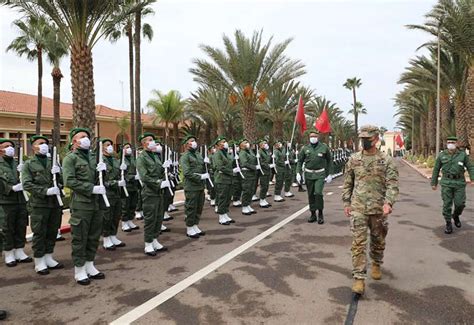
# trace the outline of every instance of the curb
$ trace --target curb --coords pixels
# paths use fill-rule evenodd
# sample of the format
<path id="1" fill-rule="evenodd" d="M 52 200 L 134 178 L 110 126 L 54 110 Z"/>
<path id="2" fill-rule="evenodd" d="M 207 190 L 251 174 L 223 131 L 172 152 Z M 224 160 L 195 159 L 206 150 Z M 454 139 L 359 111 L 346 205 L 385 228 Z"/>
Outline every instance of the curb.
<path id="1" fill-rule="evenodd" d="M 410 163 L 404 159 L 401 159 L 404 163 L 410 167 L 423 177 L 429 180 L 431 180 L 431 176 L 428 176 L 420 170 L 415 166 Z"/>

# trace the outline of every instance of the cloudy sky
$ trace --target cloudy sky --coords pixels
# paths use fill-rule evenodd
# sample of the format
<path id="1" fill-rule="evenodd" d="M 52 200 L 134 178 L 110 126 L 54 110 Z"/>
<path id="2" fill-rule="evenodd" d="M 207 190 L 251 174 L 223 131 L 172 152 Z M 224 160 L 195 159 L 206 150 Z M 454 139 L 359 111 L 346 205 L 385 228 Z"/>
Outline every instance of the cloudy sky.
<path id="1" fill-rule="evenodd" d="M 421 32 L 407 30 L 403 25 L 424 22 L 423 16 L 435 4 L 435 0 L 223 0 L 160 0 L 154 5 L 155 15 L 145 20 L 153 26 L 155 34 L 151 43 L 145 42 L 142 47 L 142 103 L 146 104 L 152 89 L 166 91 L 177 88 L 186 98 L 197 86 L 189 72 L 193 58 L 202 56 L 199 43 L 222 47 L 222 34 L 231 34 L 239 28 L 249 35 L 255 30 L 263 30 L 264 38 L 274 37 L 274 43 L 290 38 L 294 38 L 287 51 L 288 55 L 305 63 L 307 72 L 301 81 L 340 106 L 345 111 L 349 110 L 352 98 L 351 93 L 341 86 L 347 78 L 356 76 L 362 79 L 363 84 L 359 91 L 359 99 L 367 108 L 368 114 L 360 119 L 362 123 L 373 123 L 391 128 L 395 126 L 393 98 L 399 87 L 397 80 L 410 58 L 417 54 L 416 48 L 429 38 Z M 128 51 L 125 38 L 114 45 L 103 40 L 93 49 L 96 103 L 116 108 L 129 109 L 128 94 Z M 4 50 L 17 34 L 11 23 L 20 16 L 8 8 L 0 7 L 0 89 L 35 94 L 37 86 L 35 64 Z M 69 58 L 62 60 L 61 67 L 65 76 L 62 86 L 62 101 L 71 102 Z M 52 98 L 52 81 L 50 77 L 50 66 L 46 63 L 43 94 Z M 124 85 L 123 106 L 121 80 Z"/>

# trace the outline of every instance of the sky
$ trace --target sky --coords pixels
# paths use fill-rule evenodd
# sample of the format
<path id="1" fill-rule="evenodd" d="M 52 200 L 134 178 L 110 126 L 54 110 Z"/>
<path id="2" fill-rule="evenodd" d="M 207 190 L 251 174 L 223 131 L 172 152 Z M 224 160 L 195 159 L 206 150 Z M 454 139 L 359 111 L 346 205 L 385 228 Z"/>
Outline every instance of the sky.
<path id="1" fill-rule="evenodd" d="M 231 35 L 238 28 L 249 36 L 256 30 L 262 30 L 265 41 L 273 36 L 274 44 L 293 37 L 286 54 L 292 58 L 301 60 L 306 66 L 307 73 L 299 79 L 304 84 L 338 105 L 346 113 L 352 102 L 351 92 L 342 86 L 346 79 L 357 76 L 362 79 L 362 86 L 358 90 L 358 99 L 367 108 L 368 114 L 360 117 L 359 125 L 370 123 L 391 129 L 396 126 L 393 98 L 401 87 L 396 82 L 411 58 L 422 53 L 416 49 L 430 38 L 420 31 L 408 30 L 405 25 L 423 23 L 425 14 L 436 4 L 436 0 L 194 0 L 158 0 L 154 6 L 155 14 L 144 21 L 153 26 L 154 36 L 152 42 L 142 41 L 142 105 L 146 105 L 153 89 L 165 92 L 174 89 L 186 97 L 198 87 L 189 71 L 193 58 L 205 58 L 198 45 L 203 44 L 223 48 L 222 34 Z M 96 103 L 119 109 L 129 110 L 128 81 L 128 45 L 125 38 L 113 44 L 103 39 L 93 48 L 94 76 Z M 37 89 L 37 64 L 4 49 L 19 34 L 11 23 L 22 16 L 10 9 L 0 6 L 0 89 L 35 94 Z M 69 62 L 69 57 L 60 62 L 64 77 L 61 88 L 61 101 L 72 102 Z M 50 64 L 45 61 L 43 84 L 43 96 L 52 97 L 53 91 Z"/>

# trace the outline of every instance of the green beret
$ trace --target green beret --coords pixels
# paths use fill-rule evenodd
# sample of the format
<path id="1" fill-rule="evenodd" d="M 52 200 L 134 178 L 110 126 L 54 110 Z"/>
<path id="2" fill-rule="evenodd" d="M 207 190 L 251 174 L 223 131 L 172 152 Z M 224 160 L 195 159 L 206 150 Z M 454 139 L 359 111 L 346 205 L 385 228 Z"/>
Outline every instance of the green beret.
<path id="1" fill-rule="evenodd" d="M 87 128 L 82 128 L 78 127 L 70 130 L 69 136 L 70 142 L 72 142 L 72 138 L 77 134 L 81 132 L 83 132 L 87 133 L 90 138 L 91 134 L 91 133 L 89 129 Z"/>
<path id="2" fill-rule="evenodd" d="M 373 125 L 365 125 L 360 128 L 358 137 L 361 138 L 368 138 L 379 135 L 380 131 L 378 127 Z"/>
<path id="3" fill-rule="evenodd" d="M 275 140 L 273 144 L 273 146 L 274 146 L 280 143 L 281 145 L 282 141 L 278 140 Z"/>
<path id="4" fill-rule="evenodd" d="M 224 140 L 227 140 L 226 137 L 221 135 L 222 136 L 219 136 L 215 139 L 214 144 L 214 146 L 218 144 L 220 142 Z"/>
<path id="5" fill-rule="evenodd" d="M 44 139 L 48 145 L 49 143 L 49 139 L 47 137 L 40 135 L 34 135 L 30 137 L 30 143 L 33 144 L 36 140 L 40 139 Z"/>
<path id="6" fill-rule="evenodd" d="M 192 138 L 196 139 L 196 136 L 189 134 L 182 140 L 181 144 L 183 145 L 186 144 L 188 140 Z"/>
<path id="7" fill-rule="evenodd" d="M 102 138 L 101 137 L 100 142 L 104 143 L 105 142 L 110 141 L 113 146 L 113 141 L 109 138 Z"/>
<path id="8" fill-rule="evenodd" d="M 238 145 L 242 144 L 243 142 L 248 141 L 246 138 L 240 138 L 242 139 L 238 140 Z"/>
<path id="9" fill-rule="evenodd" d="M 15 144 L 12 140 L 4 138 L 0 138 L 0 144 L 8 142 L 12 144 L 13 147 L 15 147 Z"/>
<path id="10" fill-rule="evenodd" d="M 265 139 L 261 139 L 256 143 L 259 144 L 266 143 L 269 142 Z"/>
<path id="11" fill-rule="evenodd" d="M 318 134 L 319 135 L 320 134 L 319 130 L 318 130 L 315 128 L 311 128 L 305 131 L 305 135 L 309 136 L 312 133 Z"/>
<path id="12" fill-rule="evenodd" d="M 449 136 L 448 138 L 447 136 L 447 141 L 457 141 L 458 140 L 456 136 Z"/>
<path id="13" fill-rule="evenodd" d="M 147 137 L 151 137 L 155 140 L 156 140 L 156 136 L 152 133 L 150 132 L 146 132 L 144 133 L 138 137 L 138 141 L 141 143 L 143 139 Z"/>

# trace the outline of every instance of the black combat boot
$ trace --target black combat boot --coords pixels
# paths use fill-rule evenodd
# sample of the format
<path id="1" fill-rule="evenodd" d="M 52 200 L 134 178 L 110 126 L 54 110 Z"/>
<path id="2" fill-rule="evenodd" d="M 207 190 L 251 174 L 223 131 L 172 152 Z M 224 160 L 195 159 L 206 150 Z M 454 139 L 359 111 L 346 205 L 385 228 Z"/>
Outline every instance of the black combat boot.
<path id="1" fill-rule="evenodd" d="M 446 227 L 444 232 L 446 233 L 444 234 L 451 234 L 453 231 L 452 225 L 451 221 L 446 221 Z"/>
<path id="2" fill-rule="evenodd" d="M 0 310 L 0 320 L 5 320 L 7 316 L 7 312 L 4 310 Z"/>
<path id="3" fill-rule="evenodd" d="M 316 222 L 317 218 L 316 213 L 316 211 L 311 211 L 311 215 L 308 219 L 309 224 L 310 223 L 312 223 Z"/>
<path id="4" fill-rule="evenodd" d="M 462 225 L 460 220 L 459 215 L 454 214 L 453 217 L 454 223 L 457 228 L 461 228 Z"/>
<path id="5" fill-rule="evenodd" d="M 298 188 L 298 192 L 306 192 L 306 191 L 301 183 L 300 185 L 299 183 Z"/>
<path id="6" fill-rule="evenodd" d="M 324 224 L 324 219 L 323 210 L 321 209 L 322 210 L 318 210 L 318 224 Z"/>

